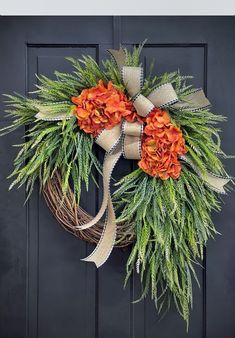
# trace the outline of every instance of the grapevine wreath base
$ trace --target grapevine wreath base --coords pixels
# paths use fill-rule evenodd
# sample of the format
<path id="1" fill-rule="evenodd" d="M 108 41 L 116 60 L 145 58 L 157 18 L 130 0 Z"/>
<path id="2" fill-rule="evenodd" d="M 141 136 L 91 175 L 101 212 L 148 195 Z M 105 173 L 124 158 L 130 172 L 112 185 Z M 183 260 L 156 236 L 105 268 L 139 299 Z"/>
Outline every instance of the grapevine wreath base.
<path id="1" fill-rule="evenodd" d="M 61 176 L 57 170 L 52 178 L 48 179 L 46 184 L 43 190 L 43 194 L 47 204 L 53 214 L 58 221 L 63 227 L 66 230 L 77 237 L 81 239 L 91 243 L 98 244 L 102 235 L 104 224 L 102 221 L 98 222 L 95 226 L 84 230 L 79 230 L 77 226 L 85 224 L 92 220 L 95 216 L 92 216 L 88 213 L 76 203 L 74 201 L 74 194 L 71 188 L 69 187 L 65 197 L 62 190 L 62 183 Z M 131 244 L 134 240 L 134 233 L 130 223 L 126 222 L 121 222 L 117 224 L 117 233 L 116 242 L 114 246 L 118 248 L 126 247 Z"/>
<path id="2" fill-rule="evenodd" d="M 71 74 L 55 72 L 56 79 L 52 80 L 42 75 L 38 76 L 38 83 L 35 98 L 18 95 L 7 95 L 8 114 L 13 118 L 12 124 L 1 131 L 2 135 L 22 126 L 26 126 L 26 136 L 14 161 L 13 181 L 10 187 L 25 185 L 29 197 L 33 190 L 35 182 L 39 180 L 41 190 L 50 209 L 56 218 L 66 230 L 83 240 L 97 244 L 93 252 L 83 260 L 95 263 L 98 268 L 107 260 L 114 246 L 125 247 L 132 243 L 129 257 L 126 264 L 126 283 L 133 272 L 139 274 L 142 289 L 141 300 L 150 294 L 159 312 L 166 312 L 172 301 L 181 315 L 188 324 L 190 309 L 192 305 L 192 276 L 197 280 L 195 265 L 203 259 L 203 253 L 209 239 L 217 233 L 211 216 L 212 212 L 220 210 L 220 196 L 229 191 L 232 180 L 225 171 L 221 158 L 230 158 L 222 150 L 217 124 L 225 120 L 223 116 L 210 112 L 210 104 L 202 89 L 196 89 L 186 82 L 191 76 L 183 76 L 178 72 L 166 73 L 160 76 L 152 75 L 153 66 L 144 74 L 140 61 L 141 45 L 131 52 L 126 49 L 110 50 L 111 59 L 104 60 L 100 67 L 92 57 L 86 56 L 79 60 L 68 58 L 74 70 Z M 80 199 L 83 185 L 88 190 L 91 179 L 96 183 L 96 178 L 100 174 L 102 178 L 101 190 L 104 197 L 97 215 L 93 217 L 80 207 Z M 120 156 L 128 160 L 136 160 L 137 168 L 115 183 L 116 190 L 111 195 L 112 172 L 118 169 Z M 94 144 L 102 148 L 105 152 L 103 164 L 97 159 Z M 107 215 L 105 221 L 101 222 L 103 215 Z"/>

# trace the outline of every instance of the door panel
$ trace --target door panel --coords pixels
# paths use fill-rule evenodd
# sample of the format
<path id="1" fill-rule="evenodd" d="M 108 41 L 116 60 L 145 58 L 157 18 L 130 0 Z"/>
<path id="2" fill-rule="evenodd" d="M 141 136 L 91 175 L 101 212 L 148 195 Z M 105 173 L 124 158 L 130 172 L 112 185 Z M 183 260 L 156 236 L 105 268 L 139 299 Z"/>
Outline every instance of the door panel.
<path id="1" fill-rule="evenodd" d="M 235 274 L 233 258 L 235 234 L 234 221 L 234 193 L 224 197 L 225 202 L 222 213 L 214 215 L 214 220 L 223 236 L 209 243 L 203 263 L 203 269 L 197 268 L 201 287 L 194 286 L 194 302 L 188 335 L 185 325 L 173 306 L 161 322 L 150 299 L 133 305 L 141 290 L 137 275 L 132 276 L 127 287 L 123 291 L 123 284 L 125 273 L 125 265 L 130 249 L 115 249 L 106 264 L 97 271 L 93 265 L 79 261 L 93 250 L 94 246 L 79 240 L 62 229 L 46 206 L 42 196 L 39 196 L 37 186 L 25 209 L 23 205 L 25 194 L 23 189 L 8 192 L 8 183 L 5 178 L 12 168 L 12 162 L 17 150 L 10 145 L 21 142 L 22 129 L 4 138 L 0 138 L 1 152 L 3 159 L 0 172 L 1 268 L 0 293 L 2 301 L 0 307 L 0 337 L 7 338 L 110 338 L 169 338 L 173 337 L 178 338 L 232 338 L 235 334 L 234 313 L 235 295 L 234 280 Z M 118 48 L 120 44 L 130 47 L 148 38 L 142 54 L 142 62 L 146 72 L 154 57 L 156 74 L 180 69 L 182 75 L 194 75 L 193 84 L 197 87 L 202 87 L 207 92 L 215 111 L 224 113 L 229 119 L 229 123 L 222 125 L 224 131 L 222 140 L 225 152 L 233 153 L 235 118 L 233 112 L 235 107 L 232 99 L 235 82 L 235 73 L 233 65 L 235 54 L 235 43 L 232 34 L 235 27 L 234 18 L 214 17 L 36 17 L 6 17 L 0 19 L 0 39 L 1 44 L 0 63 L 2 78 L 0 85 L 0 93 L 16 91 L 22 93 L 35 90 L 35 74 L 42 74 L 53 77 L 53 70 L 71 72 L 71 66 L 63 57 L 70 56 L 79 58 L 84 54 L 89 54 L 99 62 L 107 56 L 106 49 L 113 47 Z M 82 207 L 95 216 L 102 199 L 102 192 L 91 183 L 89 191 L 84 191 L 82 197 Z M 133 162 L 121 159 L 115 169 L 114 178 L 117 179 L 128 173 L 137 164 Z M 229 173 L 234 173 L 235 169 L 234 161 L 229 161 L 227 167 Z M 102 160 L 104 153 L 96 146 L 96 154 Z M 1 114 L 0 119 L 1 126 L 6 123 Z"/>

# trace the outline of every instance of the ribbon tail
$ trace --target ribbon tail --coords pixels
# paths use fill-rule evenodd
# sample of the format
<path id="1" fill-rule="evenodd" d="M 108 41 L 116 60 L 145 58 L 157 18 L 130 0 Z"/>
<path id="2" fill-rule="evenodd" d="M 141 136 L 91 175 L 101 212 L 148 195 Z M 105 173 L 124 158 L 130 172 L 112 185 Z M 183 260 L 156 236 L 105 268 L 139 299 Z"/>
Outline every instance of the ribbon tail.
<path id="1" fill-rule="evenodd" d="M 53 114 L 40 111 L 35 115 L 36 119 L 40 120 L 49 121 L 58 121 L 71 119 L 73 116 L 72 114 L 62 113 L 53 113 Z"/>
<path id="2" fill-rule="evenodd" d="M 224 189 L 224 186 L 231 180 L 228 178 L 226 178 L 218 176 L 214 174 L 209 173 L 205 173 L 207 174 L 202 175 L 202 177 L 207 184 L 211 187 L 211 189 L 219 193 L 224 194 L 226 193 Z"/>
<path id="3" fill-rule="evenodd" d="M 221 194 L 225 194 L 226 192 L 224 188 L 224 186 L 232 179 L 225 177 L 223 177 L 219 175 L 208 172 L 204 173 L 203 174 L 200 170 L 189 157 L 189 156 L 185 155 L 187 156 L 181 156 L 180 158 L 184 161 L 189 164 L 198 175 L 198 176 L 202 178 L 209 187 L 216 192 Z"/>
<path id="4" fill-rule="evenodd" d="M 66 102 L 54 102 L 50 104 L 45 104 L 47 105 L 35 103 L 35 106 L 39 111 L 35 116 L 37 120 L 52 121 L 57 121 L 69 119 L 73 117 L 74 117 L 73 112 L 73 107 L 70 102 L 64 101 Z"/>
<path id="5" fill-rule="evenodd" d="M 81 260 L 89 262 L 94 262 L 98 269 L 108 258 L 111 252 L 115 242 L 116 236 L 116 221 L 115 214 L 110 193 L 110 180 L 112 172 L 117 162 L 122 154 L 121 146 L 119 145 L 114 151 L 113 153 L 106 153 L 104 162 L 103 177 L 103 189 L 104 193 L 103 200 L 101 207 L 98 213 L 94 219 L 86 224 L 78 227 L 80 229 L 86 229 L 92 226 L 98 222 L 103 215 L 107 208 L 107 217 L 101 238 L 94 251 L 87 257 Z"/>
<path id="6" fill-rule="evenodd" d="M 101 219 L 105 212 L 107 208 L 108 202 L 110 195 L 109 191 L 110 187 L 110 181 L 112 172 L 115 165 L 119 159 L 122 154 L 122 152 L 119 148 L 121 147 L 117 147 L 117 149 L 112 153 L 106 153 L 103 165 L 103 199 L 101 207 L 97 215 L 89 222 L 80 226 L 76 226 L 77 229 L 82 230 L 87 229 L 93 226 L 94 225 Z"/>
<path id="7" fill-rule="evenodd" d="M 107 216 L 106 220 L 101 238 L 94 251 L 87 257 L 83 259 L 82 260 L 82 261 L 91 262 L 95 263 L 96 267 L 98 268 L 104 264 L 107 260 L 111 253 L 115 242 L 116 236 L 116 229 L 115 214 L 110 194 L 109 193 L 108 202 Z"/>
<path id="8" fill-rule="evenodd" d="M 174 103 L 171 107 L 171 109 L 176 110 L 188 110 L 193 112 L 196 111 L 204 109 L 208 109 L 211 105 L 209 101 L 205 95 L 204 91 L 202 89 L 198 89 L 193 92 L 186 97 L 185 102 L 182 101 Z"/>

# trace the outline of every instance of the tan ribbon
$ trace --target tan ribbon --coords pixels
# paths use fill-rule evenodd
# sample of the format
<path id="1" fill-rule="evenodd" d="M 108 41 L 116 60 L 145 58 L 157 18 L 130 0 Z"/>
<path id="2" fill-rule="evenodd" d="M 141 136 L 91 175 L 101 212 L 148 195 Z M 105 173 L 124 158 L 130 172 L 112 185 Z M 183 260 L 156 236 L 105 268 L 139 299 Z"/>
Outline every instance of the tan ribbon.
<path id="1" fill-rule="evenodd" d="M 122 125 L 122 136 L 123 134 L 122 153 L 124 157 L 124 158 L 129 159 L 137 160 L 141 158 L 141 141 L 143 130 L 143 125 L 138 122 L 130 123 L 126 121 L 124 121 Z"/>
<path id="2" fill-rule="evenodd" d="M 85 261 L 94 262 L 97 267 L 100 267 L 106 261 L 110 254 L 114 245 L 116 237 L 116 221 L 114 209 L 112 203 L 110 192 L 110 180 L 114 167 L 123 153 L 127 158 L 140 159 L 140 145 L 142 126 L 140 123 L 129 123 L 123 120 L 122 126 L 120 123 L 110 130 L 104 129 L 96 139 L 96 143 L 103 148 L 106 152 L 103 165 L 103 199 L 100 210 L 93 220 L 88 223 L 81 226 L 77 226 L 77 228 L 83 230 L 91 227 L 97 223 L 107 210 L 107 215 L 104 226 L 103 232 L 99 242 L 94 250 L 87 258 L 83 259 Z"/>
<path id="3" fill-rule="evenodd" d="M 115 242 L 116 236 L 116 231 L 115 214 L 110 194 L 109 193 L 109 197 L 107 207 L 108 211 L 108 215 L 106 219 L 103 231 L 100 240 L 95 249 L 89 256 L 83 259 L 80 260 L 84 261 L 89 262 L 94 262 L 97 268 L 98 268 L 105 263 L 111 252 Z"/>
<path id="4" fill-rule="evenodd" d="M 229 177 L 223 177 L 223 176 L 208 172 L 201 172 L 197 167 L 194 162 L 190 157 L 189 155 L 183 155 L 185 156 L 181 156 L 180 159 L 190 165 L 192 169 L 196 172 L 198 176 L 202 178 L 202 179 L 210 188 L 218 193 L 223 194 L 225 194 L 224 186 L 231 180 Z"/>
<path id="5" fill-rule="evenodd" d="M 92 262 L 94 262 L 98 268 L 108 259 L 114 245 L 116 237 L 116 220 L 110 192 L 110 179 L 114 168 L 121 155 L 128 159 L 132 159 L 136 160 L 141 158 L 141 141 L 143 129 L 143 125 L 138 122 L 131 123 L 123 121 L 110 130 L 104 129 L 96 138 L 95 142 L 106 151 L 103 167 L 103 199 L 100 210 L 93 220 L 76 228 L 83 230 L 92 227 L 99 221 L 106 211 L 107 215 L 102 235 L 100 240 L 94 251 L 87 257 L 82 260 Z M 157 87 L 146 97 L 140 93 L 143 85 L 143 69 L 140 67 L 135 67 L 125 66 L 126 55 L 123 49 L 118 50 L 109 50 L 121 73 L 123 82 L 137 112 L 140 116 L 146 117 L 155 106 L 159 108 L 166 107 L 171 110 L 186 110 L 194 111 L 205 108 L 206 109 L 210 104 L 204 93 L 201 89 L 195 91 L 186 97 L 183 102 L 179 101 L 176 93 L 171 83 L 166 83 Z M 224 186 L 230 179 L 220 177 L 210 173 L 202 174 L 188 157 L 185 156 L 180 158 L 188 163 L 209 186 L 218 192 L 224 193 Z M 35 118 L 46 120 L 57 120 L 71 118 L 72 114 L 47 114 L 44 107 L 43 111 L 39 111 Z"/>
<path id="6" fill-rule="evenodd" d="M 106 50 L 109 52 L 112 57 L 113 61 L 115 62 L 121 72 L 122 67 L 125 65 L 126 61 L 126 54 L 124 49 L 122 48 L 118 49 L 120 50 L 110 49 Z"/>
<path id="7" fill-rule="evenodd" d="M 69 119 L 73 116 L 71 108 L 69 112 L 64 113 L 65 107 L 67 106 L 68 108 L 71 107 L 71 103 L 69 101 L 65 101 L 63 102 L 54 102 L 47 105 L 48 104 L 40 104 L 37 102 L 35 103 L 35 107 L 40 111 L 34 116 L 38 119 L 50 121 L 57 121 Z"/>
<path id="8" fill-rule="evenodd" d="M 110 254 L 114 245 L 116 237 L 116 220 L 110 192 L 109 188 L 110 184 L 110 180 L 111 174 L 115 165 L 119 159 L 122 154 L 120 145 L 111 153 L 106 153 L 103 166 L 103 199 L 101 207 L 98 213 L 94 219 L 88 223 L 81 226 L 77 226 L 77 228 L 82 229 L 86 229 L 96 224 L 107 210 L 107 214 L 102 235 L 97 246 L 93 252 L 87 257 L 81 260 L 89 262 L 94 262 L 98 269 L 105 261 L 106 261 Z"/>
<path id="9" fill-rule="evenodd" d="M 49 114 L 52 115 L 49 119 L 48 117 L 48 113 L 45 113 L 40 110 L 35 116 L 37 119 L 51 121 L 59 121 L 69 119 L 72 117 L 72 114 L 63 113 Z M 56 116 L 53 117 L 53 116 L 54 115 Z"/>
<path id="10" fill-rule="evenodd" d="M 206 96 L 205 95 L 202 89 L 198 89 L 194 91 L 186 97 L 184 102 L 180 102 L 174 103 L 171 107 L 172 110 L 186 110 L 195 111 L 208 108 L 210 107 L 210 103 Z"/>

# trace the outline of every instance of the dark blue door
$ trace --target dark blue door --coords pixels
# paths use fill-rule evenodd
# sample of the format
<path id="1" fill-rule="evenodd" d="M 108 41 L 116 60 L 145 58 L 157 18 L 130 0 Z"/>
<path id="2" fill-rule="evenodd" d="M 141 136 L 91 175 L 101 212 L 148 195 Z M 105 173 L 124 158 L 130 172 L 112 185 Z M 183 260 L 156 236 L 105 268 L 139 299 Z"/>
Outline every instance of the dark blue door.
<path id="1" fill-rule="evenodd" d="M 204 269 L 197 269 L 202 288 L 194 287 L 194 306 L 191 316 L 189 334 L 185 330 L 185 325 L 173 307 L 160 323 L 153 304 L 150 299 L 134 305 L 131 303 L 138 295 L 139 284 L 137 277 L 133 276 L 127 288 L 123 291 L 123 281 L 128 250 L 115 249 L 107 263 L 97 271 L 94 266 L 79 261 L 91 251 L 92 247 L 67 233 L 59 226 L 49 211 L 36 189 L 28 204 L 23 208 L 25 194 L 24 189 L 8 192 L 8 183 L 5 178 L 12 169 L 12 162 L 17 150 L 10 145 L 22 142 L 24 130 L 20 130 L 0 140 L 1 163 L 0 168 L 0 310 L 0 338 L 173 338 L 235 338 L 235 265 L 234 261 L 235 247 L 235 224 L 234 193 L 224 198 L 225 202 L 222 213 L 213 216 L 218 230 L 223 236 L 217 236 L 216 242 L 210 241 L 203 264 Z M 159 73 L 180 69 L 182 73 L 195 75 L 194 86 L 203 87 L 214 106 L 215 112 L 221 112 L 228 117 L 229 123 L 223 125 L 224 132 L 222 138 L 225 153 L 234 153 L 235 132 L 235 106 L 234 102 L 235 72 L 234 64 L 235 54 L 235 21 L 233 17 L 55 17 L 0 17 L 0 93 L 8 93 L 14 91 L 24 94 L 34 89 L 35 73 L 39 73 L 52 76 L 53 70 L 70 71 L 70 67 L 63 57 L 68 56 L 79 57 L 83 54 L 89 54 L 99 61 L 106 56 L 106 49 L 121 44 L 130 46 L 148 39 L 143 52 L 143 62 L 145 67 L 155 58 L 155 71 Z M 83 198 L 82 203 L 88 211 L 94 214 L 98 207 L 101 197 L 94 186 Z M 126 161 L 120 161 L 117 172 L 120 177 L 130 170 L 132 164 Z M 1 102 L 0 128 L 8 122 L 3 117 L 3 103 Z M 230 161 L 226 167 L 231 174 L 235 173 L 235 163 Z"/>

